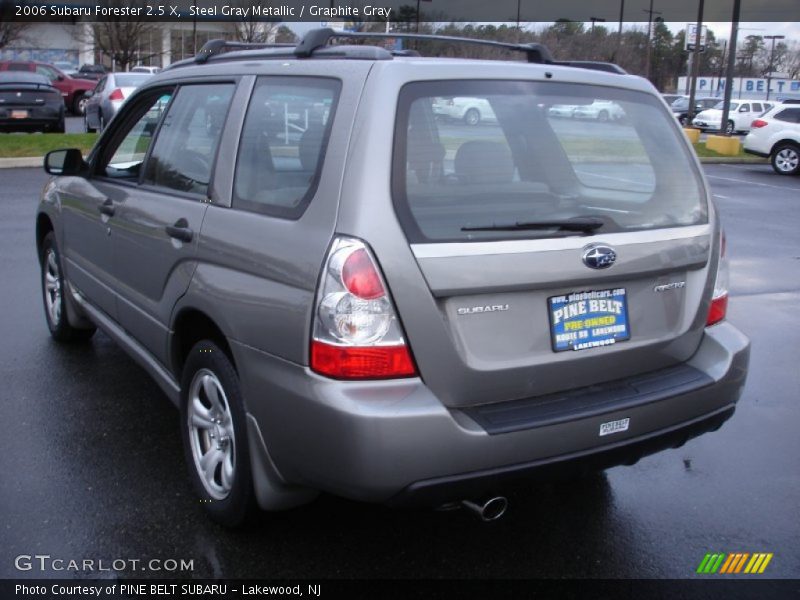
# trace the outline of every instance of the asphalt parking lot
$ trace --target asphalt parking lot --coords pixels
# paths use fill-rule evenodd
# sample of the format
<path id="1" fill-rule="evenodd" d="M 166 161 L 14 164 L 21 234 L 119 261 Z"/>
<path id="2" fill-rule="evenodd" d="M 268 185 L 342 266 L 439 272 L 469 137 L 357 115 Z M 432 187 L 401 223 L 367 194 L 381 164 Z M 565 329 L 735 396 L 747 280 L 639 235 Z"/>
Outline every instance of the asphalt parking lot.
<path id="1" fill-rule="evenodd" d="M 726 227 L 732 267 L 729 319 L 752 338 L 750 379 L 735 415 L 721 430 L 627 467 L 619 467 L 585 480 L 532 486 L 511 496 L 508 514 L 497 523 L 483 524 L 465 512 L 395 510 L 324 496 L 309 506 L 284 513 L 264 514 L 245 530 L 232 533 L 206 521 L 186 477 L 178 428 L 178 413 L 144 372 L 102 333 L 88 345 L 66 348 L 51 342 L 43 319 L 33 229 L 36 201 L 46 177 L 41 169 L 0 170 L 0 300 L 4 311 L 0 324 L 0 415 L 3 425 L 0 437 L 0 539 L 0 577 L 65 576 L 65 572 L 19 572 L 13 562 L 18 554 L 45 554 L 65 559 L 193 559 L 192 572 L 156 573 L 125 569 L 122 575 L 287 578 L 586 578 L 691 578 L 706 552 L 772 552 L 768 575 L 780 578 L 800 578 L 800 408 L 799 329 L 795 324 L 800 291 L 800 178 L 779 177 L 766 165 L 707 165 L 705 169 Z"/>

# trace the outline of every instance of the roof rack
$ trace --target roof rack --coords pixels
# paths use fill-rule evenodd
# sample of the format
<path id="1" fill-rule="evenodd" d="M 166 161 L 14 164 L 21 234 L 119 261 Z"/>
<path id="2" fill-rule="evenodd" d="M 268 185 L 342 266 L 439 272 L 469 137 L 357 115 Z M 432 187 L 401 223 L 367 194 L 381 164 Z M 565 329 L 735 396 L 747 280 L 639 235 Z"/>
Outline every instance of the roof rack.
<path id="1" fill-rule="evenodd" d="M 480 45 L 498 48 L 514 52 L 525 53 L 528 63 L 535 63 L 582 68 L 620 74 L 626 74 L 625 70 L 614 63 L 590 61 L 558 61 L 554 60 L 547 47 L 537 43 L 518 44 L 470 38 L 427 34 L 403 33 L 350 32 L 333 30 L 329 27 L 309 30 L 297 45 L 284 43 L 254 43 L 230 42 L 220 39 L 210 40 L 205 44 L 194 58 L 171 65 L 173 67 L 192 63 L 203 64 L 216 55 L 236 50 L 283 49 L 287 52 L 272 52 L 263 55 L 263 58 L 284 58 L 288 56 L 299 58 L 311 58 L 318 50 L 320 56 L 329 54 L 325 50 L 332 39 L 339 38 L 364 39 L 408 39 Z M 385 52 L 385 59 L 394 56 L 420 56 L 415 50 L 392 50 Z M 352 58 L 371 58 L 367 55 L 346 55 Z M 347 48 L 352 52 L 361 46 Z"/>
<path id="2" fill-rule="evenodd" d="M 336 31 L 330 28 L 321 28 L 308 31 L 295 49 L 294 54 L 300 58 L 309 58 L 314 51 L 325 46 L 334 38 L 371 39 L 409 39 L 450 42 L 490 46 L 525 53 L 528 61 L 532 63 L 552 63 L 553 59 L 547 47 L 539 43 L 523 44 L 516 44 L 471 38 L 426 34 L 398 33 L 394 32 L 386 33 Z"/>
<path id="3" fill-rule="evenodd" d="M 275 48 L 287 48 L 296 47 L 291 43 L 257 43 L 233 42 L 222 39 L 215 39 L 207 41 L 193 58 L 195 64 L 205 64 L 212 56 L 235 50 L 249 50 Z"/>

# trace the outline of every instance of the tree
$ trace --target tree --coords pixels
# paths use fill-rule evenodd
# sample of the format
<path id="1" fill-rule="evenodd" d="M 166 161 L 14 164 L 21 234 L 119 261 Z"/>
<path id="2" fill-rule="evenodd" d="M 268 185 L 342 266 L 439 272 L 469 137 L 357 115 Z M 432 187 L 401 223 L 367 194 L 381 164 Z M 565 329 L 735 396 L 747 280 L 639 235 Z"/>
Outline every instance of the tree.
<path id="1" fill-rule="evenodd" d="M 144 62 L 161 54 L 161 41 L 162 29 L 157 23 L 149 21 L 131 21 L 115 20 L 110 21 L 91 22 L 84 27 L 79 24 L 75 26 L 75 37 L 85 43 L 93 44 L 95 49 L 111 60 L 117 70 L 126 70 L 137 63 Z M 144 41 L 153 39 L 159 40 L 154 46 L 149 44 L 145 48 Z"/>
<path id="2" fill-rule="evenodd" d="M 16 21 L 12 19 L 14 7 L 9 3 L 0 0 L 0 49 L 1 49 L 14 43 L 25 39 L 24 33 L 30 26 L 29 22 Z"/>
<path id="3" fill-rule="evenodd" d="M 233 39 L 238 42 L 262 44 L 267 43 L 273 43 L 280 23 L 273 21 L 268 21 L 252 15 L 238 20 L 233 20 L 230 24 L 231 34 Z M 232 6 L 242 8 L 249 8 L 250 3 L 249 0 L 239 0 L 230 4 Z"/>

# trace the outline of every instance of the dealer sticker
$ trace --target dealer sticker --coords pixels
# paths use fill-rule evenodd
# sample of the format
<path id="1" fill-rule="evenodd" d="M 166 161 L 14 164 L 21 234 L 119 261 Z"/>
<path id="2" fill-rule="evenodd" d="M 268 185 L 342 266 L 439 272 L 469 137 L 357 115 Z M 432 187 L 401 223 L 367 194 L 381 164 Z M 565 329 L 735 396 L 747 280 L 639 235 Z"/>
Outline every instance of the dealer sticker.
<path id="1" fill-rule="evenodd" d="M 630 339 L 631 335 L 628 319 L 626 290 L 622 288 L 614 289 L 576 292 L 548 298 L 548 309 L 550 319 L 552 348 L 556 352 L 568 350 L 581 350 L 606 346 Z"/>
<path id="2" fill-rule="evenodd" d="M 599 436 L 603 436 L 621 432 L 627 431 L 629 427 L 630 419 L 628 418 L 617 420 L 600 424 Z"/>

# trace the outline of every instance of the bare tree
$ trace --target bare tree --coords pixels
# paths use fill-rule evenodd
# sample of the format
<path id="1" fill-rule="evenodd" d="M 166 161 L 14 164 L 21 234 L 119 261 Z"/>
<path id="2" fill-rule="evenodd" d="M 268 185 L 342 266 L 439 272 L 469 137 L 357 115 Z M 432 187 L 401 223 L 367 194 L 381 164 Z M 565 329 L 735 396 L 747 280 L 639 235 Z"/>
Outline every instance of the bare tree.
<path id="1" fill-rule="evenodd" d="M 278 22 L 266 20 L 262 17 L 257 17 L 251 14 L 247 17 L 230 22 L 231 36 L 235 41 L 247 43 L 274 43 L 276 34 L 280 25 Z M 250 0 L 239 0 L 228 4 L 231 6 L 246 9 L 252 8 Z M 265 5 L 270 4 L 266 1 Z"/>
<path id="2" fill-rule="evenodd" d="M 10 45 L 15 42 L 25 40 L 24 32 L 29 28 L 31 23 L 22 21 L 12 20 L 14 6 L 4 0 L 0 0 L 0 49 Z"/>
<path id="3" fill-rule="evenodd" d="M 74 29 L 74 36 L 78 41 L 91 45 L 104 56 L 109 58 L 117 70 L 127 70 L 130 66 L 147 61 L 161 55 L 161 34 L 168 35 L 159 23 L 152 21 L 132 21 L 119 19 L 113 20 L 93 22 L 83 25 L 78 23 Z M 128 4 L 135 6 L 145 6 L 141 0 L 134 0 Z"/>

